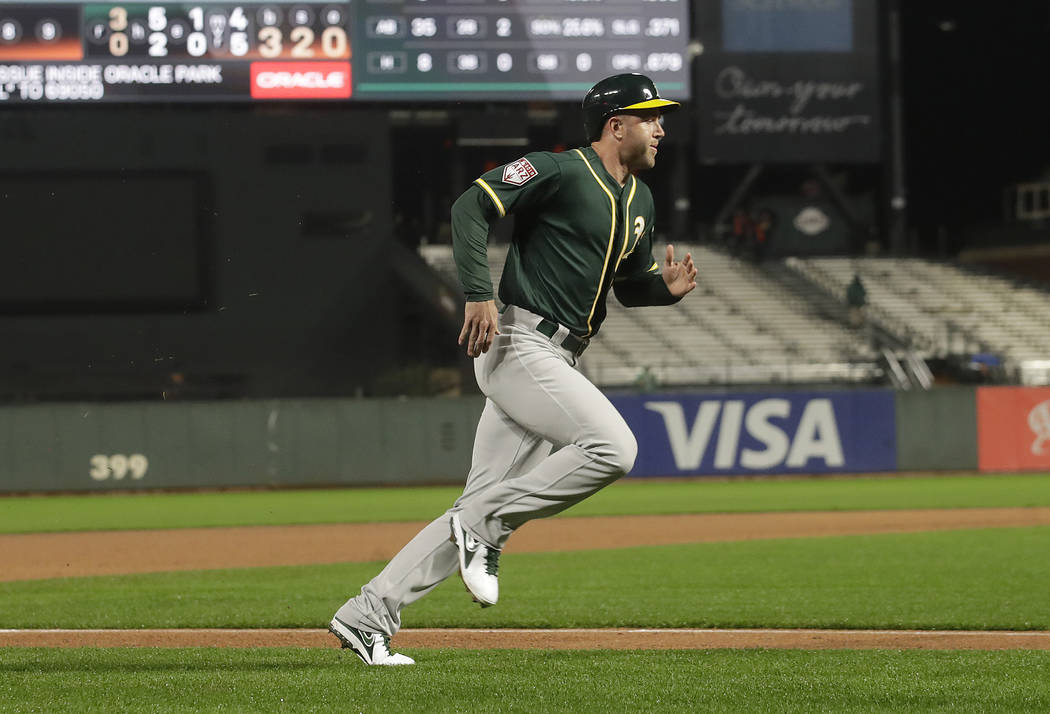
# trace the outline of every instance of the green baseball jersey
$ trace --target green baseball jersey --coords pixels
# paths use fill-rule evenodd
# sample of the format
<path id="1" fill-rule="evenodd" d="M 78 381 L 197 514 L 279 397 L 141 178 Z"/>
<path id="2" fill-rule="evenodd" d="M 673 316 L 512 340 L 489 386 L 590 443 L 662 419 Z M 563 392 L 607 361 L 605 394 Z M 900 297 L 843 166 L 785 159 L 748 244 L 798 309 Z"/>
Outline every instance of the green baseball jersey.
<path id="1" fill-rule="evenodd" d="M 514 304 L 566 326 L 575 335 L 588 338 L 597 332 L 606 315 L 605 303 L 610 287 L 624 306 L 661 305 L 677 302 L 667 289 L 660 266 L 652 256 L 654 204 L 649 188 L 632 174 L 622 187 L 606 170 L 593 148 L 587 147 L 561 153 L 537 152 L 483 174 L 452 206 L 452 235 L 454 255 L 467 301 L 493 300 L 486 245 L 491 223 L 513 212 L 516 218 L 512 241 L 500 283 L 499 299 L 506 304 Z"/>

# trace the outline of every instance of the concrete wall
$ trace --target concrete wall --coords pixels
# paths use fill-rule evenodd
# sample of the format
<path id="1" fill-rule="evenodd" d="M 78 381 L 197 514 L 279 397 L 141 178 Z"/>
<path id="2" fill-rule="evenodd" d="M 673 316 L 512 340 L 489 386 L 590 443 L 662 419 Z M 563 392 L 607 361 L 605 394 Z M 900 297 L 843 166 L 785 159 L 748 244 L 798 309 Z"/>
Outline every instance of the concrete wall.
<path id="1" fill-rule="evenodd" d="M 45 405 L 0 408 L 0 492 L 94 491 L 268 485 L 282 486 L 459 483 L 469 469 L 473 438 L 484 400 L 479 397 L 447 399 L 334 399 Z M 640 440 L 640 449 L 633 476 L 709 475 L 947 470 L 1015 470 L 1050 471 L 1050 389 L 958 387 L 922 392 L 866 390 L 619 395 L 612 399 Z"/>
<path id="2" fill-rule="evenodd" d="M 84 491 L 265 485 L 345 485 L 461 482 L 469 465 L 474 432 L 484 402 L 479 398 L 440 400 L 289 400 L 267 401 L 105 404 L 70 404 L 0 408 L 0 492 L 51 491 Z"/>
<path id="3" fill-rule="evenodd" d="M 975 389 L 968 387 L 948 387 L 925 392 L 899 392 L 895 398 L 898 469 L 903 471 L 920 470 L 971 470 L 977 468 L 977 427 Z"/>

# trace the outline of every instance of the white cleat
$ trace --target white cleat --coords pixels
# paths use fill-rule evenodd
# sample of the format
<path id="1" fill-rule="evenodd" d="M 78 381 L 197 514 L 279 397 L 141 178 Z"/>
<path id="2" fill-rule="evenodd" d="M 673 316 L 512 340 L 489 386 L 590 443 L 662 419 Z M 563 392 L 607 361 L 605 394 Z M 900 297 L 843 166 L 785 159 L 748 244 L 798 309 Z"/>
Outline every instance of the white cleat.
<path id="1" fill-rule="evenodd" d="M 349 625 L 333 617 L 328 630 L 339 639 L 342 647 L 350 649 L 356 654 L 368 665 L 382 665 L 391 666 L 416 664 L 413 659 L 399 653 L 392 653 L 389 648 L 389 637 L 381 633 L 365 631 Z"/>
<path id="2" fill-rule="evenodd" d="M 461 577 L 469 592 L 483 608 L 496 604 L 498 597 L 498 563 L 500 550 L 486 545 L 463 527 L 458 513 L 452 515 L 450 525 L 452 542 L 457 545 L 458 551 Z"/>

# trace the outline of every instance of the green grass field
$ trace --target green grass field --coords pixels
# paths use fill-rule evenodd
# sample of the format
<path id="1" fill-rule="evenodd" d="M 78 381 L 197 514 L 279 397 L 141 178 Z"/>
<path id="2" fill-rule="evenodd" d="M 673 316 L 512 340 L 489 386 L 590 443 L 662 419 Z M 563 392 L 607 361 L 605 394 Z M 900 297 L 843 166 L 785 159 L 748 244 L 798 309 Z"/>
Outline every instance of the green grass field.
<path id="1" fill-rule="evenodd" d="M 1037 712 L 1050 710 L 1050 652 L 728 651 L 567 652 L 430 650 L 416 653 L 421 663 L 409 668 L 365 668 L 341 651 L 278 649 L 242 650 L 54 650 L 26 649 L 4 652 L 0 665 L 0 708 L 8 712 L 131 712 L 212 711 L 263 712 L 809 712 Z"/>
<path id="2" fill-rule="evenodd" d="M 0 533 L 266 525 L 429 520 L 446 509 L 462 491 L 457 486 L 389 489 L 344 489 L 184 493 L 104 494 L 84 496 L 24 497 L 0 497 Z M 625 479 L 569 510 L 567 516 L 828 510 L 1050 506 L 1050 475 L 979 475 L 844 477 L 788 479 L 702 479 L 659 482 Z"/>
<path id="3" fill-rule="evenodd" d="M 801 627 L 959 629 L 1050 629 L 1050 579 L 1045 558 L 1050 551 L 1050 528 L 1016 528 L 906 534 L 771 540 L 556 553 L 508 554 L 501 559 L 501 604 L 483 611 L 472 605 L 457 577 L 447 581 L 438 590 L 403 613 L 406 627 Z M 322 627 L 342 602 L 381 568 L 381 563 L 200 571 L 0 583 L 0 623 L 17 628 L 279 627 Z"/>
<path id="4" fill-rule="evenodd" d="M 7 711 L 705 711 L 1050 711 L 1050 652 L 736 651 L 409 651 L 421 664 L 406 670 L 372 670 L 338 650 L 98 649 L 14 649 L 0 650 L 0 710 Z M 455 577 L 404 613 L 405 627 L 798 627 L 957 629 L 1050 629 L 1050 526 L 754 541 L 503 556 L 500 605 L 482 611 L 472 604 Z M 314 566 L 223 570 L 0 583 L 0 628 L 322 627 L 337 607 L 382 566 L 381 562 Z M 10 533 L 60 530 L 426 519 L 455 497 L 452 488 L 139 495 L 0 499 L 0 528 Z M 796 510 L 1050 505 L 1050 476 L 1027 476 L 623 482 L 569 511 L 568 515 Z"/>

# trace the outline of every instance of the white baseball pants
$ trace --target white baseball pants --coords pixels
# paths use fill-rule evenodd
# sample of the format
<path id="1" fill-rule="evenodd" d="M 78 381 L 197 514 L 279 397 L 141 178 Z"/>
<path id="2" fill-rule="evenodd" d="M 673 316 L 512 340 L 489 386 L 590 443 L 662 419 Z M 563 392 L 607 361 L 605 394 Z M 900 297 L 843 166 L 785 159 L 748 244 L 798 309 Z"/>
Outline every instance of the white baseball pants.
<path id="1" fill-rule="evenodd" d="M 475 360 L 475 371 L 480 390 L 488 397 L 476 432 L 471 467 L 463 493 L 450 509 L 421 530 L 360 593 L 338 609 L 337 617 L 352 626 L 393 636 L 401 626 L 400 612 L 458 570 L 457 547 L 449 541 L 451 515 L 458 510 L 464 526 L 488 545 L 501 549 L 513 531 L 531 519 L 554 515 L 591 495 L 632 469 L 638 446 L 627 424 L 606 397 L 574 367 L 573 354 L 558 346 L 567 333 L 563 326 L 550 340 L 535 329 L 542 317 L 510 305 L 500 317 L 500 332 L 489 351 Z"/>

